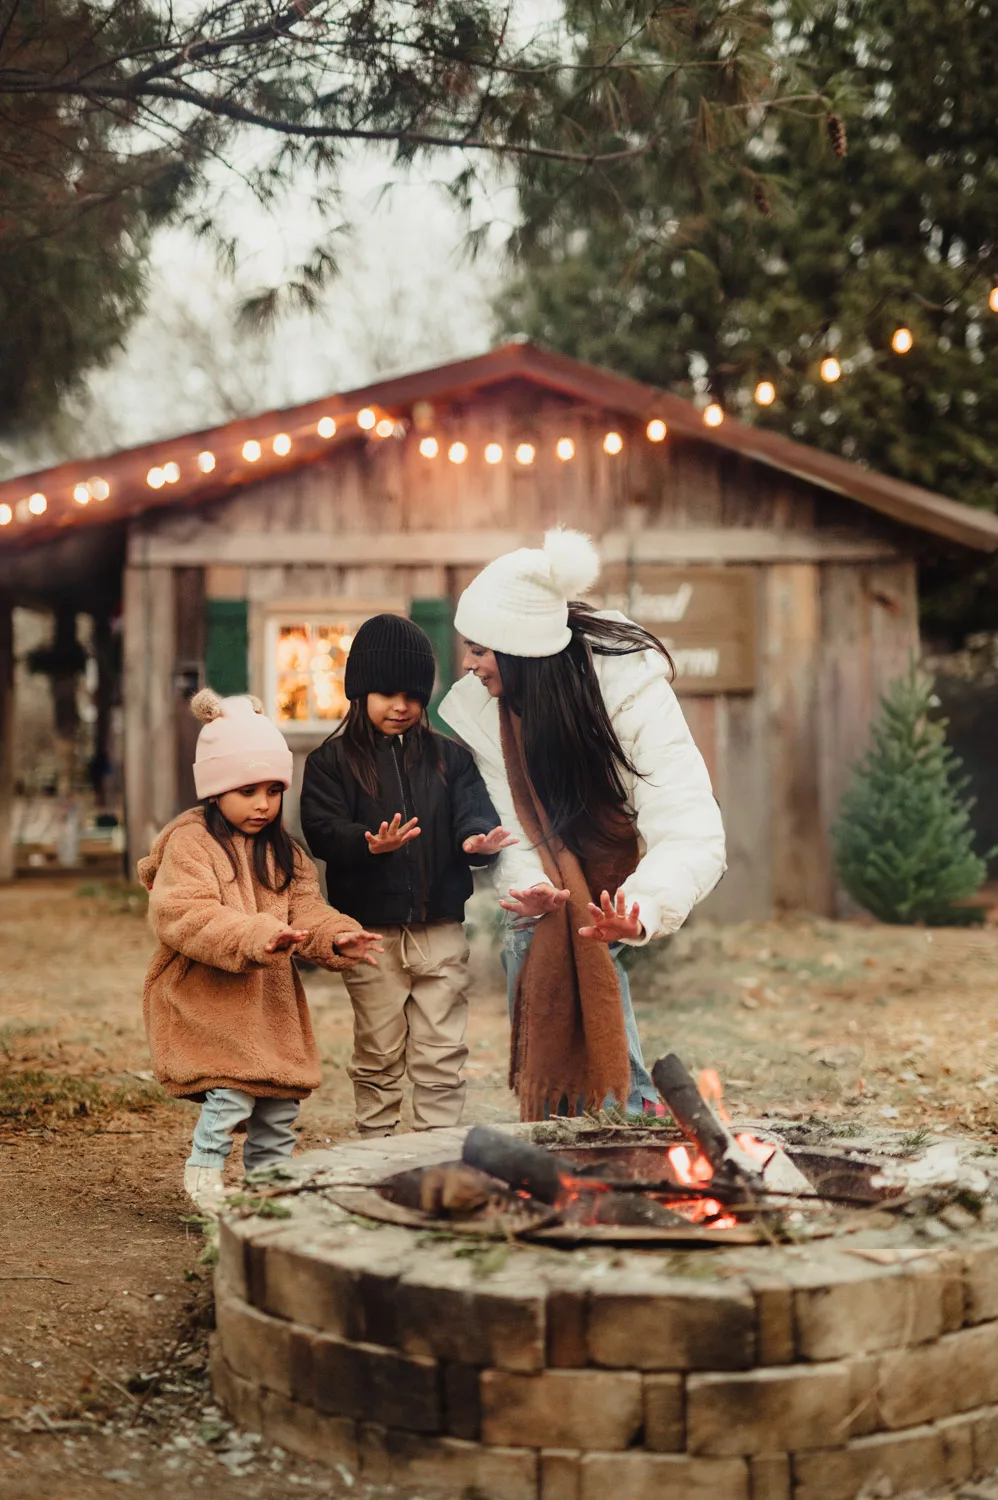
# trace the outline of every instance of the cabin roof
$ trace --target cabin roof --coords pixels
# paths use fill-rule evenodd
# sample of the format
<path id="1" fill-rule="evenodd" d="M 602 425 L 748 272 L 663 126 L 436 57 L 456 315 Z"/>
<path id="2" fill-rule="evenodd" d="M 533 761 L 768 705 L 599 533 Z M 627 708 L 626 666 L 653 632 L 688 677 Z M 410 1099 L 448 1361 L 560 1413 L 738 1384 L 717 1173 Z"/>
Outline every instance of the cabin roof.
<path id="1" fill-rule="evenodd" d="M 998 550 L 998 520 L 996 516 L 728 416 L 719 427 L 707 427 L 697 406 L 662 390 L 523 341 L 503 344 L 486 354 L 395 377 L 292 408 L 280 409 L 87 460 L 69 462 L 0 482 L 0 507 L 8 506 L 13 517 L 0 527 L 0 552 L 63 535 L 67 529 L 94 526 L 160 508 L 203 503 L 270 476 L 315 462 L 343 443 L 367 436 L 357 425 L 357 412 L 370 407 L 381 420 L 408 421 L 418 403 L 450 404 L 511 380 L 520 380 L 636 421 L 664 420 L 671 433 L 735 453 L 851 499 L 895 521 L 981 552 Z M 260 457 L 251 463 L 242 454 L 247 441 L 260 444 Z M 170 465 L 169 476 L 152 488 L 147 475 Z M 287 453 L 273 450 L 274 437 L 283 434 L 292 440 Z M 336 423 L 335 435 L 324 437 L 318 427 L 325 418 Z M 200 455 L 211 454 L 214 465 L 205 473 L 198 465 Z M 81 504 L 73 493 L 90 484 L 92 494 Z"/>

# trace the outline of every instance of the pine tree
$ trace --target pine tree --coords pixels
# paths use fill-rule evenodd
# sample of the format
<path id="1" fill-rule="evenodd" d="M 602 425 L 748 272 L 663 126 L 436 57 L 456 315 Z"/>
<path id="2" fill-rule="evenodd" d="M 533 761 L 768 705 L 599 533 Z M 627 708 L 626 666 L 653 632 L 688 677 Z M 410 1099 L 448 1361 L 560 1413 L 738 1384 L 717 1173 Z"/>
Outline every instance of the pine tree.
<path id="1" fill-rule="evenodd" d="M 881 699 L 881 715 L 873 726 L 871 747 L 855 768 L 854 779 L 842 799 L 833 837 L 838 874 L 844 888 L 862 907 L 886 923 L 964 924 L 972 914 L 957 904 L 975 895 L 986 877 L 986 862 L 974 852 L 970 813 L 974 801 L 964 795 L 967 783 L 959 760 L 946 743 L 946 721 L 931 718 L 933 680 L 920 673 L 913 661 L 907 676 L 895 680 Z"/>

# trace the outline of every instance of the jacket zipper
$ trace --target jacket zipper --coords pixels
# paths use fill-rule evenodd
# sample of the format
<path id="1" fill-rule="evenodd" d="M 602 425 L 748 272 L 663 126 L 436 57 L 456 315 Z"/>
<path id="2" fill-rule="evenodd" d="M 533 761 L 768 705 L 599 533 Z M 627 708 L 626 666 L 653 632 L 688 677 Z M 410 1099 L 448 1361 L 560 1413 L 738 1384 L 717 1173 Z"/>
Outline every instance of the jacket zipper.
<path id="1" fill-rule="evenodd" d="M 409 907 L 406 926 L 413 921 L 414 913 L 411 854 L 410 844 L 406 843 L 403 847 L 403 852 L 405 863 Z M 409 820 L 409 814 L 406 802 L 404 786 L 396 753 L 396 745 L 393 743 L 390 750 L 398 784 L 402 808 L 402 818 L 403 824 Z M 396 743 L 401 744 L 404 738 L 400 736 Z"/>

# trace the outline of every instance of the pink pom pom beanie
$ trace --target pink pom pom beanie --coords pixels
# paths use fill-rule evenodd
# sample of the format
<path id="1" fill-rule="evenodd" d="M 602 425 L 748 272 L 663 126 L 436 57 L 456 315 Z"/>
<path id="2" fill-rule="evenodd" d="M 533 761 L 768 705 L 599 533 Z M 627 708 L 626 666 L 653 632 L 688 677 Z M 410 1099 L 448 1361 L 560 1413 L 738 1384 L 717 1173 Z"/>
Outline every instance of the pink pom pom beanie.
<path id="1" fill-rule="evenodd" d="M 293 755 L 280 731 L 264 714 L 258 699 L 243 696 L 223 698 L 209 689 L 204 689 L 191 700 L 191 712 L 205 725 L 198 737 L 194 767 L 195 787 L 199 798 L 217 796 L 242 787 L 270 781 L 282 783 L 287 790 L 293 779 Z"/>

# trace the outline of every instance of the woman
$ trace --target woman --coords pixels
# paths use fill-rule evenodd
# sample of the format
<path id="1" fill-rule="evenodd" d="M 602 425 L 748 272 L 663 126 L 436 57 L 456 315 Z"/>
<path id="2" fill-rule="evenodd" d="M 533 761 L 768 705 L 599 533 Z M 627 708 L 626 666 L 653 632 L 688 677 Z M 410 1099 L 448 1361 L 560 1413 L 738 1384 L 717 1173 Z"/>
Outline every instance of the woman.
<path id="1" fill-rule="evenodd" d="M 675 931 L 724 873 L 724 833 L 708 775 L 670 685 L 671 662 L 660 642 L 618 612 L 598 613 L 577 600 L 598 578 L 599 558 L 589 537 L 559 529 L 547 534 L 542 550 L 522 549 L 496 559 L 475 578 L 460 598 L 454 625 L 465 638 L 464 676 L 443 700 L 439 714 L 475 754 L 500 821 L 521 843 L 502 852 L 495 875 L 510 919 L 504 953 L 513 1022 L 510 1075 L 525 1120 L 550 1112 L 600 1107 L 607 1098 L 626 1100 L 629 1111 L 656 1110 L 658 1095 L 644 1065 L 626 975 L 618 957 L 621 945 L 639 945 Z"/>

